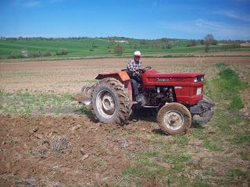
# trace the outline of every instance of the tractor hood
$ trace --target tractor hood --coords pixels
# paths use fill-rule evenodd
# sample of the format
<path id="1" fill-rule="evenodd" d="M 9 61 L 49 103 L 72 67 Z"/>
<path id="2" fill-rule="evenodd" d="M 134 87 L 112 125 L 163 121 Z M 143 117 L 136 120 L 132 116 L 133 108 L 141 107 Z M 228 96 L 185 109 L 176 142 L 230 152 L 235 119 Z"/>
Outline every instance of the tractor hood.
<path id="1" fill-rule="evenodd" d="M 179 72 L 165 73 L 161 73 L 155 70 L 149 70 L 144 73 L 144 77 L 145 76 L 149 78 L 151 77 L 154 78 L 193 78 L 201 76 L 202 76 L 206 75 L 204 73 L 192 72 Z"/>
<path id="2" fill-rule="evenodd" d="M 203 85 L 204 77 L 205 74 L 204 73 L 192 72 L 194 73 L 186 72 L 182 72 L 166 73 L 162 73 L 158 72 L 155 70 L 149 70 L 142 74 L 141 75 L 141 76 L 144 86 L 149 88 L 151 87 L 152 88 L 156 86 L 189 86 L 194 84 L 198 84 Z"/>
<path id="3" fill-rule="evenodd" d="M 157 90 L 157 88 L 162 87 L 169 87 L 173 88 L 176 96 L 177 102 L 183 104 L 192 106 L 197 104 L 202 98 L 203 97 L 204 73 L 198 73 L 196 72 L 192 73 L 184 72 L 186 73 L 181 72 L 167 73 L 160 73 L 154 70 L 149 70 L 142 74 L 141 75 L 141 76 L 144 88 L 148 90 Z"/>

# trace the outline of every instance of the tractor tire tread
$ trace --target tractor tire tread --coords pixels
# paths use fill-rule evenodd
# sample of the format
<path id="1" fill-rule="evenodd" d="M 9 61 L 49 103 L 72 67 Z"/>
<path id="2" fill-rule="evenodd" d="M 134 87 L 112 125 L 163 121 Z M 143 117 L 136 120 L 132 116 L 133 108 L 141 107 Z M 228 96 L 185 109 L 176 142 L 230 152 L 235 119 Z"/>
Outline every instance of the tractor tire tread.
<path id="1" fill-rule="evenodd" d="M 126 89 L 122 83 L 118 80 L 114 78 L 105 78 L 101 80 L 93 87 L 91 95 L 92 100 L 94 99 L 93 97 L 95 92 L 99 86 L 105 86 L 107 87 L 114 92 L 116 92 L 116 93 L 118 97 L 119 106 L 118 113 L 112 123 L 114 123 L 122 125 L 126 124 L 129 117 L 130 111 L 131 110 L 130 105 L 130 101 L 128 93 L 126 90 Z M 91 108 L 90 106 L 92 112 L 96 117 L 97 120 L 97 116 L 95 114 L 93 106 L 93 101 L 90 103 L 92 103 Z M 99 121 L 101 120 L 99 119 L 98 119 Z"/>
<path id="2" fill-rule="evenodd" d="M 170 135 L 179 134 L 185 134 L 187 132 L 191 125 L 192 121 L 192 117 L 190 111 L 183 105 L 179 103 L 175 103 L 169 103 L 163 106 L 159 111 L 157 116 L 157 120 L 159 124 L 159 125 L 163 132 Z M 179 111 L 183 114 L 185 119 L 183 127 L 182 127 L 179 129 L 174 131 L 165 127 L 163 124 L 163 120 L 165 113 L 169 110 L 175 110 Z"/>

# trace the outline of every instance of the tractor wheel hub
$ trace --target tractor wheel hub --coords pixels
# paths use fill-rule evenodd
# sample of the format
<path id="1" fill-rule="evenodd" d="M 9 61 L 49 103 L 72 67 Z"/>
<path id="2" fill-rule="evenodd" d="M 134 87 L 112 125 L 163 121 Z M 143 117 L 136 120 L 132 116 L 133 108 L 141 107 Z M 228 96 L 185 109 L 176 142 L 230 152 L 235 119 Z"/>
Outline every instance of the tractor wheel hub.
<path id="1" fill-rule="evenodd" d="M 104 109 L 104 110 L 109 111 L 114 111 L 114 103 L 113 99 L 111 95 L 105 95 L 102 99 L 102 105 Z"/>
<path id="2" fill-rule="evenodd" d="M 183 125 L 184 121 L 184 116 L 182 114 L 177 111 L 171 111 L 167 112 L 164 116 L 164 125 L 168 128 L 174 130 L 180 129 Z"/>

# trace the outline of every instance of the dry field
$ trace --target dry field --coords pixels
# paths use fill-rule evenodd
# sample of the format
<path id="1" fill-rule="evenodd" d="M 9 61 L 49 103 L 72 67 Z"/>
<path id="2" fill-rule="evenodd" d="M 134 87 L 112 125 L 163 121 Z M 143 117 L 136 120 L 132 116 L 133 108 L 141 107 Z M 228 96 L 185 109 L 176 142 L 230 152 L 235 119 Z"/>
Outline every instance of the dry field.
<path id="1" fill-rule="evenodd" d="M 66 93 L 70 93 L 72 94 L 78 92 L 83 85 L 93 82 L 98 73 L 105 72 L 115 72 L 127 66 L 128 59 L 90 59 L 86 60 L 48 61 L 27 62 L 3 63 L 0 64 L 0 89 L 10 92 L 21 91 L 27 90 L 33 92 L 43 92 Z M 165 72 L 178 71 L 205 71 L 207 79 L 214 76 L 213 65 L 218 62 L 225 62 L 233 65 L 236 67 L 241 66 L 244 71 L 249 70 L 249 65 L 250 57 L 201 57 L 193 58 L 156 58 L 155 59 L 149 58 L 143 59 L 143 66 L 150 66 L 159 71 Z"/>
<path id="2" fill-rule="evenodd" d="M 122 127 L 111 124 L 103 124 L 95 122 L 88 110 L 75 103 L 76 108 L 71 108 L 64 105 L 55 111 L 47 109 L 42 112 L 28 108 L 25 115 L 17 109 L 15 113 L 9 114 L 3 110 L 11 99 L 15 100 L 20 99 L 19 103 L 26 103 L 25 97 L 19 98 L 15 94 L 28 94 L 27 98 L 32 97 L 39 100 L 41 96 L 48 98 L 55 95 L 62 96 L 66 94 L 71 95 L 77 94 L 83 85 L 93 83 L 95 77 L 98 73 L 118 71 L 126 66 L 128 59 L 88 59 L 82 60 L 0 63 L 0 88 L 2 95 L 0 99 L 0 186 L 134 186 L 250 186 L 249 174 L 250 168 L 250 143 L 248 139 L 242 143 L 234 142 L 234 133 L 241 133 L 241 128 L 249 131 L 250 92 L 249 87 L 241 94 L 246 106 L 239 112 L 239 116 L 230 116 L 223 106 L 224 101 L 213 97 L 217 105 L 217 109 L 223 113 L 216 114 L 212 121 L 206 124 L 195 124 L 185 136 L 165 136 L 160 130 L 154 118 L 145 116 L 134 117 L 127 125 Z M 150 66 L 162 72 L 179 71 L 185 71 L 189 72 L 200 71 L 205 73 L 210 96 L 217 91 L 212 83 L 218 72 L 215 63 L 222 62 L 228 65 L 238 73 L 241 79 L 250 85 L 250 57 L 203 57 L 191 58 L 147 58 L 143 59 L 144 66 Z M 219 127 L 224 124 L 227 119 L 235 123 L 230 126 L 230 134 Z M 69 96 L 67 103 L 72 106 L 75 101 L 71 101 Z M 53 106 L 53 102 L 46 104 Z"/>

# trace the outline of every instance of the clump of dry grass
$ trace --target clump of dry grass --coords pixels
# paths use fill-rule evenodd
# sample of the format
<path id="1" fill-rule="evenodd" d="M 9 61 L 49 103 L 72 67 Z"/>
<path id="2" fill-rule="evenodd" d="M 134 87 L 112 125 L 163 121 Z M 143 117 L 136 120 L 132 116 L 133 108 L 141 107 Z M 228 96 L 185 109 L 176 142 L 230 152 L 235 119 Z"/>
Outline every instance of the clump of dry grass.
<path id="1" fill-rule="evenodd" d="M 60 137 L 56 138 L 56 139 L 52 141 L 52 151 L 57 154 L 61 153 L 63 150 L 67 149 L 71 149 L 71 144 L 67 137 Z"/>

